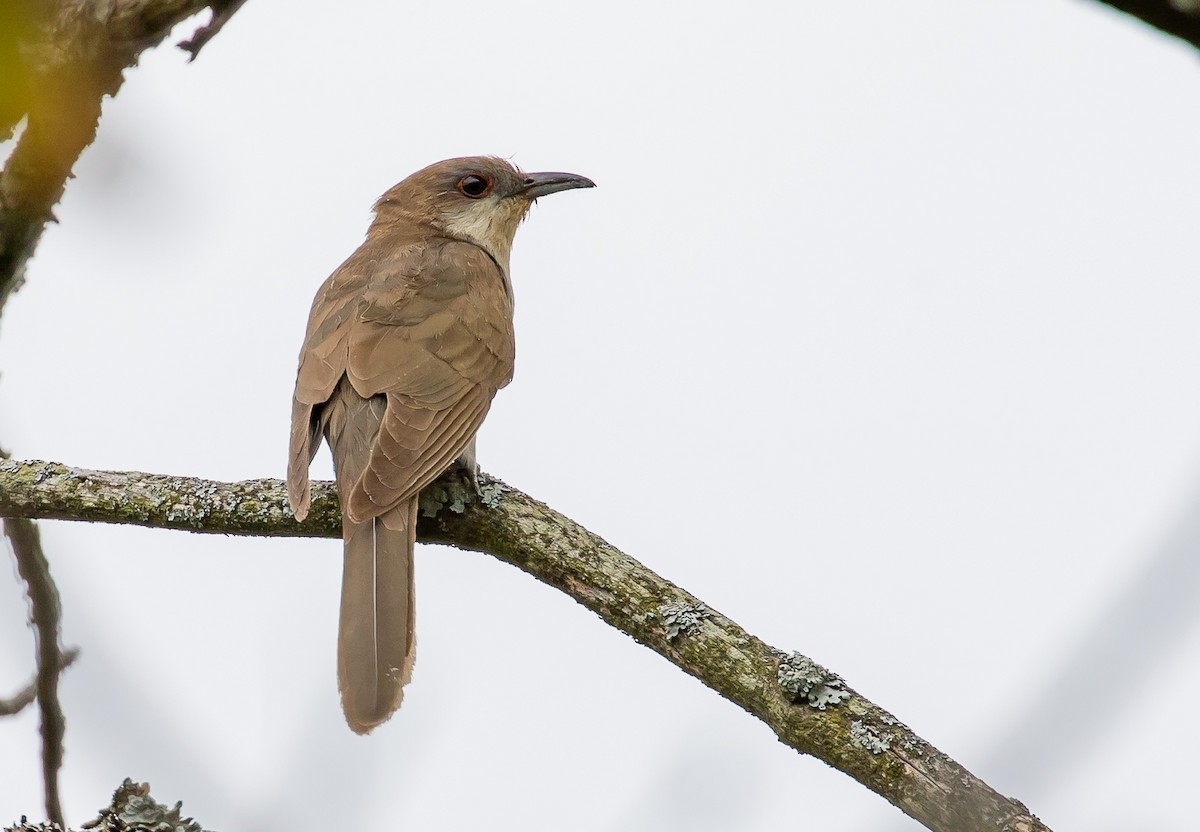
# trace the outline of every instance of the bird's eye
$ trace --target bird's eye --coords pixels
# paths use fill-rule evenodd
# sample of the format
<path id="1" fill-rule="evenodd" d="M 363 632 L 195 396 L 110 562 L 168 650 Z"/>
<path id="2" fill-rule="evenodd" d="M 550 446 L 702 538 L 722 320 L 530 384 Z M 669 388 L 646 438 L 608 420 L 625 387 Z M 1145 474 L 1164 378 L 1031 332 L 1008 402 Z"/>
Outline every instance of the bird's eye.
<path id="1" fill-rule="evenodd" d="M 460 192 L 469 197 L 475 199 L 481 198 L 490 192 L 492 188 L 492 181 L 488 177 L 476 174 L 470 174 L 461 178 L 457 183 L 457 187 Z"/>

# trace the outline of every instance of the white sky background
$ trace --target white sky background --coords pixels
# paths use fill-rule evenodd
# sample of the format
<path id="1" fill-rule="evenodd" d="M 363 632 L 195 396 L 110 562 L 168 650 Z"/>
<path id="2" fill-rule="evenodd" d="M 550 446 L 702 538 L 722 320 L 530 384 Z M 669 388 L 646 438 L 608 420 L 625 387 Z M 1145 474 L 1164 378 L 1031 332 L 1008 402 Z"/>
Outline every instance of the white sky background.
<path id="1" fill-rule="evenodd" d="M 473 152 L 506 155 L 527 169 L 575 170 L 600 187 L 543 199 L 519 233 L 513 259 L 519 349 L 515 382 L 499 395 L 479 442 L 482 467 L 569 515 L 777 646 L 810 654 L 1001 791 L 1023 799 L 1056 830 L 1193 829 L 1195 769 L 1188 710 L 1200 683 L 1200 282 L 1195 271 L 1200 179 L 1200 61 L 1194 51 L 1091 2 L 985 2 L 661 4 L 249 2 L 192 66 L 171 47 L 149 53 L 113 102 L 0 329 L 0 440 L 20 458 L 228 479 L 282 475 L 297 351 L 314 290 L 360 241 L 375 197 L 428 162 Z M 390 827 L 419 830 L 905 830 L 918 826 L 845 776 L 778 744 L 767 728 L 555 591 L 488 557 L 423 546 L 418 553 L 418 663 L 401 712 L 365 740 L 349 733 L 338 707 L 334 667 L 341 545 L 332 540 L 243 540 L 109 526 L 41 524 L 64 602 L 64 640 L 84 651 L 61 685 L 68 722 L 63 787 L 70 821 L 90 819 L 125 775 L 219 831 Z M 41 811 L 36 713 L 0 723 L 0 823 Z M 34 654 L 17 582 L 0 582 L 0 690 L 25 684 Z"/>

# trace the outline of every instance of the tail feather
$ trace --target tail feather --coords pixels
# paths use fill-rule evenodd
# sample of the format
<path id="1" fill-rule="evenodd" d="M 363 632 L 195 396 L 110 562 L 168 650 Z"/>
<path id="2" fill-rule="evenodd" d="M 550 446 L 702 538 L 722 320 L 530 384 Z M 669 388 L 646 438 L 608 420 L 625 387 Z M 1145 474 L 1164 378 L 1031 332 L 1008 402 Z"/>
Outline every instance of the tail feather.
<path id="1" fill-rule="evenodd" d="M 319 416 L 332 450 L 343 517 L 344 562 L 338 647 L 338 680 L 344 713 L 351 729 L 362 735 L 386 720 L 400 706 L 403 685 L 410 680 L 414 658 L 413 563 L 417 507 L 416 497 L 357 523 L 348 517 L 349 496 L 365 468 L 387 405 L 383 396 L 362 399 L 344 376 Z"/>
<path id="2" fill-rule="evenodd" d="M 321 431 L 319 420 L 314 418 L 313 407 L 294 399 L 287 474 L 287 487 L 290 506 L 298 521 L 303 521 L 308 513 L 311 501 L 311 494 L 309 476 L 309 466 L 319 446 Z"/>
<path id="3" fill-rule="evenodd" d="M 403 524 L 402 530 L 389 529 L 380 517 L 357 523 L 343 521 L 345 553 L 338 646 L 338 678 L 344 713 L 350 728 L 361 735 L 388 719 L 401 703 L 404 685 L 410 680 L 414 661 L 413 552 L 417 504 L 414 500 L 393 510 L 388 518 L 392 526 Z M 404 520 L 394 516 L 402 512 Z"/>

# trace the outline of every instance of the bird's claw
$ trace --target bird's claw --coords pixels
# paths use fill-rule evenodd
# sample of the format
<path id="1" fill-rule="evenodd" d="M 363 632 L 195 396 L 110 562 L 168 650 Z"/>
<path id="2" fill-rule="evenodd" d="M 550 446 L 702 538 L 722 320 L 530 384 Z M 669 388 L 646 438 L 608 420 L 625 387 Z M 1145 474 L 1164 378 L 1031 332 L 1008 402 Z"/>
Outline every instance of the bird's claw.
<path id="1" fill-rule="evenodd" d="M 485 496 L 480 483 L 478 465 L 473 463 L 468 464 L 464 463 L 460 460 L 456 464 L 459 475 L 471 489 L 477 498 L 482 501 Z"/>

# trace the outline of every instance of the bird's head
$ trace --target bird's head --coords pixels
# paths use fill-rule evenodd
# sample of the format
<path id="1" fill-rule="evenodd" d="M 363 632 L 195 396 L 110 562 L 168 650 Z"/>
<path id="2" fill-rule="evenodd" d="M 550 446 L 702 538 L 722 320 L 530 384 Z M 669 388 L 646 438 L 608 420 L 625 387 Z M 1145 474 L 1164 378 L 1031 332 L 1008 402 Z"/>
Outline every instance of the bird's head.
<path id="1" fill-rule="evenodd" d="M 433 164 L 413 174 L 386 192 L 375 205 L 378 221 L 402 220 L 433 228 L 451 237 L 473 243 L 488 251 L 506 270 L 516 230 L 532 203 L 539 197 L 570 189 L 595 187 L 590 179 L 575 174 L 556 172 L 527 173 L 497 157 L 478 156 L 450 159 Z"/>

